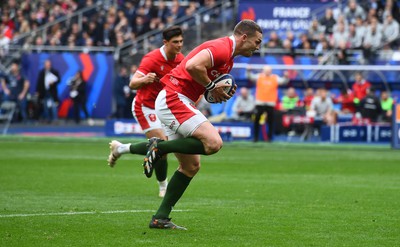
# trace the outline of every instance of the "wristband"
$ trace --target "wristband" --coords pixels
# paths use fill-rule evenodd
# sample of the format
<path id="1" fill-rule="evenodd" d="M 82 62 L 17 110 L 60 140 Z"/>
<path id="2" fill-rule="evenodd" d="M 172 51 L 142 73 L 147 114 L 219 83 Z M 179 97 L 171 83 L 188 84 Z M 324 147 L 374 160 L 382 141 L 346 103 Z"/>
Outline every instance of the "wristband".
<path id="1" fill-rule="evenodd" d="M 217 86 L 215 84 L 212 80 L 206 87 L 205 85 L 206 90 L 211 91 Z"/>

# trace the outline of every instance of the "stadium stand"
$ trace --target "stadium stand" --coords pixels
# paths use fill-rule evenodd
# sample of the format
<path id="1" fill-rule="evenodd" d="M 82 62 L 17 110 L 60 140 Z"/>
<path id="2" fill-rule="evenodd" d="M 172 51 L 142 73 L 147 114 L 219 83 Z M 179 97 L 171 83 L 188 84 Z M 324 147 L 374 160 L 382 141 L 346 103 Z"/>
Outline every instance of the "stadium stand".
<path id="1" fill-rule="evenodd" d="M 10 63 L 15 59 L 20 59 L 25 53 L 49 53 L 72 52 L 91 54 L 97 53 L 106 53 L 114 55 L 115 67 L 137 64 L 143 55 L 161 44 L 160 30 L 169 25 L 178 24 L 185 29 L 185 53 L 202 41 L 227 34 L 236 21 L 237 1 L 224 1 L 206 0 L 200 1 L 128 0 L 124 1 L 102 0 L 63 0 L 45 1 L 35 0 L 29 1 L 11 0 L 0 4 L 0 13 L 2 17 L 0 25 L 0 70 L 6 74 Z M 257 55 L 251 58 L 237 58 L 237 64 L 308 65 L 400 65 L 400 52 L 399 25 L 400 21 L 399 2 L 391 0 L 349 0 L 347 1 L 328 1 L 320 8 L 311 13 L 313 20 L 307 30 L 298 32 L 283 28 L 264 32 L 264 45 Z M 320 68 L 320 70 L 304 69 L 291 69 L 291 82 L 286 86 L 294 87 L 301 101 L 304 99 L 304 91 L 310 87 L 314 89 L 321 87 L 328 88 L 332 97 L 338 97 L 342 88 L 351 90 L 354 80 L 354 71 L 350 70 L 345 71 Z M 379 92 L 388 91 L 394 100 L 398 101 L 400 94 L 400 80 L 398 71 L 388 71 L 373 70 L 364 72 L 364 76 Z M 249 87 L 253 93 L 253 86 L 244 77 L 245 68 L 238 66 L 232 72 L 240 87 Z M 212 105 L 211 112 L 215 114 L 225 113 L 229 119 L 233 100 L 224 105 Z M 281 99 L 286 88 L 282 87 L 279 93 Z M 278 74 L 283 73 L 283 69 L 275 67 Z M 337 103 L 334 108 L 340 109 L 341 105 Z"/>

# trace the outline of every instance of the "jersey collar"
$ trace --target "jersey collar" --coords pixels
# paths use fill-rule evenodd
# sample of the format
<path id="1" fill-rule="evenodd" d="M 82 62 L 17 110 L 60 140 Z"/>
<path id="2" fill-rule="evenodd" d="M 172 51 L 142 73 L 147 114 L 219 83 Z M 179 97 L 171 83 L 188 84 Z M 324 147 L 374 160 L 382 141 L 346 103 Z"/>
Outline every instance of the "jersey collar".
<path id="1" fill-rule="evenodd" d="M 165 47 L 165 45 L 163 45 L 160 49 L 160 51 L 165 60 L 168 61 L 168 58 L 166 54 L 164 49 Z"/>
<path id="2" fill-rule="evenodd" d="M 231 56 L 232 58 L 235 50 L 236 44 L 236 43 L 235 39 L 233 35 L 229 36 L 229 37 L 232 41 L 233 42 L 232 47 L 232 52 Z"/>

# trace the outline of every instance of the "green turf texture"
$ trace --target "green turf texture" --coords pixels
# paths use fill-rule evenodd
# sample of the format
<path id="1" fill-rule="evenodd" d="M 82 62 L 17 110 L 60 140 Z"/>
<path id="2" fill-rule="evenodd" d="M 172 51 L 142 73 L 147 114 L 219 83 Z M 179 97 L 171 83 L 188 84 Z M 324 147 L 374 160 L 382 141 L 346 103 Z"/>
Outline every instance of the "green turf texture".
<path id="1" fill-rule="evenodd" d="M 27 138 L 12 136 L 0 138 L 0 246 L 352 246 L 400 246 L 400 151 L 392 150 L 388 146 L 326 145 L 315 144 L 305 145 L 275 143 L 271 144 L 229 143 L 216 155 L 202 157 L 202 167 L 171 215 L 175 223 L 187 227 L 188 231 L 155 230 L 148 228 L 149 220 L 159 205 L 158 188 L 155 178 L 147 179 L 142 173 L 141 156 L 125 155 L 114 168 L 109 168 L 106 163 L 108 152 L 108 139 L 50 138 Z M 177 167 L 177 160 L 171 155 L 170 159 L 169 176 Z"/>

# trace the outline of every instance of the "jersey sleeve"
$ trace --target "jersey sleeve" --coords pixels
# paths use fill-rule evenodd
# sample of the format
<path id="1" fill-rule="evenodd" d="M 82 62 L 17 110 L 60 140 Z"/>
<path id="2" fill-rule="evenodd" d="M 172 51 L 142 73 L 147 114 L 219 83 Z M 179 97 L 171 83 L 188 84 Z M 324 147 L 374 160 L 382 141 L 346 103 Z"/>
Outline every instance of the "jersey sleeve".
<path id="1" fill-rule="evenodd" d="M 137 72 L 142 73 L 140 74 L 146 75 L 151 72 L 154 72 L 153 65 L 154 67 L 156 63 L 155 63 L 153 58 L 152 60 L 152 57 L 147 54 L 142 59 L 138 69 L 137 68 Z"/>
<path id="2" fill-rule="evenodd" d="M 232 54 L 230 53 L 232 52 L 227 45 L 223 45 L 214 44 L 206 48 L 209 52 L 211 57 L 212 63 L 212 67 L 214 67 L 225 63 L 230 60 Z"/>

